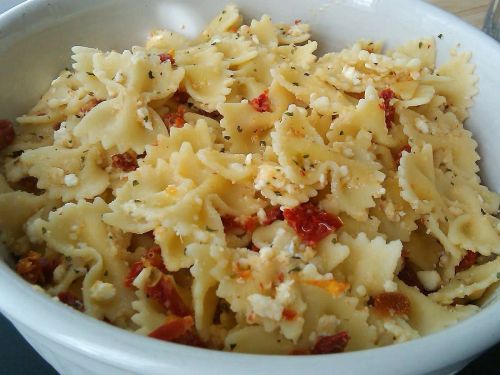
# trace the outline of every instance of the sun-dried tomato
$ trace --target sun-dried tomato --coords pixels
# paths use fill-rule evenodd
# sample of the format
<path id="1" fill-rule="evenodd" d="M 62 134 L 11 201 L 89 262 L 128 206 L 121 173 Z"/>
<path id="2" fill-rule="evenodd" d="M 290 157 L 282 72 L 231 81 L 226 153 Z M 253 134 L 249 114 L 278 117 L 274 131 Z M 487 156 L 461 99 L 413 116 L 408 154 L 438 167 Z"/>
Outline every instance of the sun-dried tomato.
<path id="1" fill-rule="evenodd" d="M 195 331 L 193 327 L 192 329 L 188 330 L 187 332 L 176 339 L 172 340 L 172 342 L 173 342 L 184 345 L 196 347 L 205 348 L 207 347 L 206 343 L 203 341 Z"/>
<path id="2" fill-rule="evenodd" d="M 221 217 L 224 228 L 224 232 L 228 232 L 240 229 L 246 232 L 252 232 L 256 228 L 258 224 L 258 220 L 256 216 L 251 216 L 242 221 L 238 219 L 231 215 L 225 215 Z"/>
<path id="3" fill-rule="evenodd" d="M 51 283 L 53 279 L 53 273 L 55 269 L 60 263 L 59 259 L 51 259 L 44 257 L 39 253 L 30 250 L 26 255 L 17 262 L 16 267 L 16 272 L 27 281 L 33 284 L 45 285 Z"/>
<path id="4" fill-rule="evenodd" d="M 258 247 L 252 242 L 250 246 L 250 250 L 254 252 L 257 252 L 257 254 L 260 250 L 260 248 Z"/>
<path id="5" fill-rule="evenodd" d="M 15 135 L 14 127 L 12 122 L 8 120 L 2 119 L 0 119 L 0 151 L 8 146 L 14 141 Z"/>
<path id="6" fill-rule="evenodd" d="M 254 109 L 258 111 L 259 112 L 269 112 L 271 109 L 270 104 L 271 106 L 270 100 L 268 95 L 269 91 L 270 90 L 266 89 L 257 97 L 251 100 L 250 103 Z"/>
<path id="7" fill-rule="evenodd" d="M 263 223 L 261 224 L 265 225 L 269 225 L 278 220 L 282 220 L 284 219 L 283 212 L 280 208 L 279 206 L 270 206 L 265 209 L 266 217 Z"/>
<path id="8" fill-rule="evenodd" d="M 202 347 L 206 347 L 205 343 L 200 338 L 194 329 L 194 322 L 192 316 L 187 316 L 183 317 L 175 317 L 170 319 L 164 324 L 156 329 L 147 336 L 162 340 L 176 343 L 191 346 Z"/>
<path id="9" fill-rule="evenodd" d="M 342 331 L 334 335 L 326 336 L 320 336 L 311 351 L 311 354 L 321 354 L 340 353 L 344 351 L 350 339 L 349 335 L 346 331 Z"/>
<path id="10" fill-rule="evenodd" d="M 190 96 L 189 95 L 186 91 L 180 89 L 176 91 L 173 96 L 174 100 L 175 100 L 180 104 L 185 104 L 187 103 Z"/>
<path id="11" fill-rule="evenodd" d="M 137 160 L 136 155 L 130 152 L 124 152 L 124 153 L 112 155 L 112 167 L 115 168 L 123 170 L 124 172 L 128 172 L 136 170 L 138 166 Z"/>
<path id="12" fill-rule="evenodd" d="M 67 291 L 66 292 L 62 292 L 57 295 L 58 299 L 63 303 L 81 312 L 85 311 L 84 310 L 84 305 L 82 301 L 76 296 L 72 293 Z"/>
<path id="13" fill-rule="evenodd" d="M 161 254 L 161 250 L 160 246 L 155 245 L 147 250 L 138 262 L 133 263 L 126 277 L 125 276 L 124 284 L 126 287 L 130 287 L 135 279 L 139 274 L 145 267 L 154 267 L 160 270 L 161 272 L 166 273 L 167 271 Z"/>
<path id="14" fill-rule="evenodd" d="M 298 315 L 296 311 L 295 310 L 284 308 L 282 314 L 283 319 L 290 321 L 295 319 L 297 316 Z"/>
<path id="15" fill-rule="evenodd" d="M 342 226 L 343 224 L 340 218 L 325 211 L 320 209 L 311 203 L 307 202 L 293 208 L 284 210 L 284 217 L 287 222 L 295 231 L 302 241 L 309 245 L 314 245 L 329 234 Z"/>
<path id="16" fill-rule="evenodd" d="M 135 279 L 140 273 L 144 268 L 144 265 L 142 260 L 141 260 L 132 264 L 130 268 L 129 272 L 125 278 L 124 283 L 125 287 L 130 287 Z"/>
<path id="17" fill-rule="evenodd" d="M 186 316 L 184 317 L 174 318 L 170 320 L 150 333 L 148 336 L 151 337 L 167 341 L 172 341 L 180 337 L 190 330 L 193 326 L 194 322 L 192 316 Z"/>
<path id="18" fill-rule="evenodd" d="M 394 120 L 395 114 L 395 107 L 390 103 L 393 98 L 395 98 L 395 94 L 390 88 L 386 88 L 380 92 L 379 96 L 383 101 L 384 102 L 380 104 L 380 108 L 385 111 L 385 122 L 388 129 L 391 129 Z"/>
<path id="19" fill-rule="evenodd" d="M 255 216 L 249 216 L 243 223 L 243 227 L 247 232 L 251 232 L 255 230 L 259 223 L 258 218 Z"/>
<path id="20" fill-rule="evenodd" d="M 161 53 L 160 55 L 159 53 L 160 62 L 163 63 L 167 61 L 168 61 L 172 64 L 170 65 L 175 65 L 176 62 L 174 56 L 169 53 Z"/>
<path id="21" fill-rule="evenodd" d="M 400 162 L 403 152 L 405 151 L 409 153 L 411 152 L 411 146 L 408 144 L 407 144 L 401 148 L 394 156 L 394 160 L 397 168 L 398 167 L 399 167 Z"/>
<path id="22" fill-rule="evenodd" d="M 467 270 L 475 264 L 478 256 L 478 253 L 472 251 L 468 249 L 465 255 L 460 262 L 455 268 L 455 272 L 459 272 Z"/>
<path id="23" fill-rule="evenodd" d="M 231 231 L 235 229 L 242 229 L 242 224 L 238 221 L 237 221 L 235 217 L 231 215 L 225 215 L 220 218 L 224 227 L 224 231 L 227 232 Z"/>
<path id="24" fill-rule="evenodd" d="M 384 316 L 401 315 L 408 315 L 411 310 L 411 305 L 409 300 L 407 296 L 399 292 L 384 292 L 377 295 L 373 298 L 373 307 L 375 311 L 379 314 Z"/>
<path id="25" fill-rule="evenodd" d="M 171 277 L 165 275 L 154 285 L 146 288 L 146 293 L 149 297 L 153 299 L 177 316 L 186 316 L 191 314 L 190 310 L 179 293 L 176 287 L 175 283 Z"/>
<path id="26" fill-rule="evenodd" d="M 164 114 L 162 117 L 163 120 L 165 125 L 169 128 L 174 127 L 181 128 L 184 126 L 185 122 L 184 116 L 185 112 L 185 107 L 181 105 L 179 105 L 176 112 Z"/>
<path id="27" fill-rule="evenodd" d="M 148 249 L 145 253 L 143 257 L 144 265 L 146 266 L 150 266 L 158 268 L 159 270 L 163 272 L 167 272 L 167 270 L 163 261 L 162 255 L 161 252 L 161 247 L 156 245 Z"/>

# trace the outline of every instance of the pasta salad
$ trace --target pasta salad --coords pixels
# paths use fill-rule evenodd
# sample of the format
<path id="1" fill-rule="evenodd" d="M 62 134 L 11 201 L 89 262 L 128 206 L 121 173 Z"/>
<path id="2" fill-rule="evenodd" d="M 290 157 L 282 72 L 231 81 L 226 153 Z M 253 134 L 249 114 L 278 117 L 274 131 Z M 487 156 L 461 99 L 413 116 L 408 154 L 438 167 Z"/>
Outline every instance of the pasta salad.
<path id="1" fill-rule="evenodd" d="M 167 30 L 153 30 L 144 46 L 121 52 L 74 46 L 72 69 L 64 69 L 29 113 L 12 122 L 0 119 L 0 240 L 14 254 L 16 272 L 45 294 L 95 318 L 142 335 L 175 343 L 227 351 L 272 354 L 327 354 L 378 347 L 403 342 L 441 330 L 479 311 L 480 299 L 500 278 L 499 196 L 480 183 L 476 142 L 463 126 L 477 86 L 470 54 L 454 51 L 447 62 L 436 67 L 434 37 L 417 39 L 388 51 L 378 41 L 360 40 L 351 47 L 319 56 L 307 24 L 297 20 L 290 24 L 275 23 L 266 15 L 245 25 L 237 7 L 228 4 L 194 40 Z"/>

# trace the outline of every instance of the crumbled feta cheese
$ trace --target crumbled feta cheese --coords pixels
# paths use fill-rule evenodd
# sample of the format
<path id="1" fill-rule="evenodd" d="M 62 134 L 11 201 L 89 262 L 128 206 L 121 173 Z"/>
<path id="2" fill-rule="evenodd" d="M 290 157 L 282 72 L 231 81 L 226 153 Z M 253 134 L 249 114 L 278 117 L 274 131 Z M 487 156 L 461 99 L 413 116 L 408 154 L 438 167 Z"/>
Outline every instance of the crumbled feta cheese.
<path id="1" fill-rule="evenodd" d="M 145 128 L 149 130 L 153 130 L 151 119 L 149 117 L 149 113 L 146 107 L 141 107 L 137 109 L 137 115 L 139 119 L 142 123 Z"/>
<path id="2" fill-rule="evenodd" d="M 417 129 L 421 132 L 425 134 L 428 134 L 429 132 L 429 127 L 426 121 L 421 118 L 417 118 L 415 125 Z"/>
<path id="3" fill-rule="evenodd" d="M 260 224 L 266 221 L 267 219 L 267 215 L 264 209 L 262 208 L 260 208 L 257 212 L 257 214 L 256 214 Z"/>
<path id="4" fill-rule="evenodd" d="M 358 296 L 362 297 L 366 296 L 367 291 L 365 286 L 364 285 L 360 285 L 356 287 L 355 291 Z"/>
<path id="5" fill-rule="evenodd" d="M 252 162 L 252 154 L 250 153 L 246 155 L 245 160 L 245 165 L 250 165 Z"/>
<path id="6" fill-rule="evenodd" d="M 337 330 L 337 328 L 340 322 L 339 321 L 335 315 L 324 315 L 319 318 L 319 319 L 317 323 L 317 333 L 321 336 L 326 336 L 335 334 Z"/>
<path id="7" fill-rule="evenodd" d="M 64 184 L 69 187 L 73 187 L 77 185 L 78 185 L 79 181 L 78 177 L 74 174 L 69 174 L 64 176 Z"/>
<path id="8" fill-rule="evenodd" d="M 90 296 L 93 300 L 98 301 L 106 301 L 111 299 L 115 297 L 116 293 L 116 289 L 113 284 L 104 282 L 97 280 L 90 289 Z"/>
<path id="9" fill-rule="evenodd" d="M 368 85 L 366 88 L 365 93 L 365 97 L 364 101 L 370 101 L 377 100 L 379 99 L 379 95 L 377 91 L 373 85 Z"/>
<path id="10" fill-rule="evenodd" d="M 345 65 L 342 70 L 342 74 L 355 85 L 361 84 L 361 80 L 359 79 L 360 75 L 360 71 L 359 73 L 355 68 L 351 66 Z"/>
<path id="11" fill-rule="evenodd" d="M 348 158 L 352 158 L 354 155 L 354 153 L 352 149 L 347 147 L 345 147 L 342 152 L 343 152 L 343 155 Z"/>
<path id="12" fill-rule="evenodd" d="M 441 278 L 438 272 L 434 270 L 430 271 L 419 271 L 417 272 L 417 276 L 426 291 L 434 291 L 438 289 L 441 283 Z"/>
<path id="13" fill-rule="evenodd" d="M 386 280 L 383 285 L 384 290 L 387 292 L 393 292 L 397 291 L 397 284 L 394 282 L 390 280 Z"/>
<path id="14" fill-rule="evenodd" d="M 349 170 L 347 166 L 344 165 L 340 166 L 339 171 L 339 172 L 342 177 L 345 177 L 349 174 Z"/>
<path id="15" fill-rule="evenodd" d="M 324 113 L 328 112 L 328 111 L 330 104 L 329 98 L 325 96 L 321 96 L 319 97 L 314 93 L 310 95 L 310 106 L 315 109 L 320 113 Z"/>

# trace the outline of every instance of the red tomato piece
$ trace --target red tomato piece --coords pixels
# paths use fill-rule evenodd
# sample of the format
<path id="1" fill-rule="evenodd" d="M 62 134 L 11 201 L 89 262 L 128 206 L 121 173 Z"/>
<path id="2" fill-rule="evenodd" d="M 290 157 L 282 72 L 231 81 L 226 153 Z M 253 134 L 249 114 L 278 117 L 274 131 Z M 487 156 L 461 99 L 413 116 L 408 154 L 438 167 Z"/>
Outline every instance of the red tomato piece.
<path id="1" fill-rule="evenodd" d="M 284 219 L 283 212 L 280 208 L 279 206 L 270 206 L 265 209 L 266 214 L 266 218 L 264 222 L 263 221 L 263 225 L 269 225 L 273 223 L 274 221 L 278 220 L 282 220 Z"/>
<path id="2" fill-rule="evenodd" d="M 167 53 L 161 53 L 160 55 L 159 53 L 160 62 L 163 63 L 167 61 L 170 61 L 171 65 L 174 65 L 176 63 L 175 60 L 175 59 L 171 54 Z"/>
<path id="3" fill-rule="evenodd" d="M 474 252 L 468 249 L 465 255 L 455 269 L 455 272 L 460 272 L 468 269 L 473 266 L 476 262 L 478 255 L 478 253 Z"/>
<path id="4" fill-rule="evenodd" d="M 268 96 L 269 89 L 266 89 L 257 97 L 251 100 L 250 103 L 255 110 L 259 112 L 269 112 L 271 109 L 270 104 L 270 100 Z"/>
<path id="5" fill-rule="evenodd" d="M 290 209 L 285 209 L 284 213 L 284 217 L 287 222 L 295 231 L 302 241 L 309 245 L 314 245 L 329 234 L 342 226 L 343 224 L 340 218 L 316 207 L 312 203 L 308 202 Z"/>
<path id="6" fill-rule="evenodd" d="M 245 220 L 243 224 L 243 228 L 248 232 L 251 232 L 255 230 L 258 225 L 258 218 L 255 216 L 250 216 Z"/>
<path id="7" fill-rule="evenodd" d="M 63 303 L 81 312 L 85 311 L 84 310 L 84 306 L 82 301 L 72 293 L 67 291 L 66 292 L 62 292 L 57 295 L 58 299 Z"/>
<path id="8" fill-rule="evenodd" d="M 150 266 L 158 268 L 159 270 L 163 272 L 167 272 L 161 253 L 161 249 L 160 246 L 153 246 L 146 251 L 143 257 L 143 262 L 145 266 Z"/>
<path id="9" fill-rule="evenodd" d="M 165 124 L 168 128 L 174 127 L 181 128 L 184 126 L 185 122 L 184 116 L 185 112 L 185 108 L 183 105 L 179 105 L 176 112 L 172 113 L 168 113 L 162 116 L 162 118 Z"/>
<path id="10" fill-rule="evenodd" d="M 250 250 L 258 253 L 260 251 L 260 247 L 259 249 L 252 241 L 250 248 Z"/>
<path id="11" fill-rule="evenodd" d="M 128 152 L 124 152 L 124 153 L 112 155 L 112 167 L 115 168 L 123 170 L 124 172 L 128 172 L 136 170 L 138 168 L 137 157 L 132 153 Z"/>
<path id="12" fill-rule="evenodd" d="M 282 316 L 284 319 L 290 321 L 295 319 L 297 315 L 297 312 L 293 310 L 285 308 L 284 310 L 283 308 Z"/>
<path id="13" fill-rule="evenodd" d="M 411 152 L 411 146 L 408 144 L 407 144 L 399 151 L 394 155 L 394 160 L 396 164 L 396 167 L 399 167 L 401 156 L 402 158 L 402 153 L 405 151 L 409 153 Z"/>
<path id="14" fill-rule="evenodd" d="M 378 294 L 374 297 L 373 302 L 373 307 L 375 311 L 379 314 L 384 316 L 403 315 L 408 315 L 411 310 L 411 305 L 409 299 L 404 294 L 397 292 L 386 292 Z"/>
<path id="15" fill-rule="evenodd" d="M 173 341 L 180 338 L 188 332 L 193 327 L 194 323 L 192 316 L 188 315 L 183 317 L 176 317 L 170 320 L 150 333 L 148 336 L 154 338 L 166 341 Z"/>
<path id="16" fill-rule="evenodd" d="M 238 219 L 231 215 L 225 215 L 221 217 L 221 219 L 224 227 L 224 231 L 227 232 L 240 229 L 248 232 L 252 232 L 256 228 L 258 224 L 258 220 L 256 216 L 251 216 L 246 219 L 242 221 Z"/>
<path id="17" fill-rule="evenodd" d="M 156 301 L 174 314 L 178 316 L 184 317 L 191 314 L 191 312 L 189 308 L 184 301 L 177 290 L 175 283 L 171 277 L 167 276 L 163 276 L 155 285 L 146 288 L 146 293 L 148 296 Z"/>
<path id="18" fill-rule="evenodd" d="M 391 99 L 395 98 L 395 93 L 389 88 L 382 90 L 379 95 L 379 96 L 383 101 L 384 102 L 380 104 L 380 108 L 385 111 L 385 122 L 388 129 L 390 129 L 394 120 L 395 114 L 395 108 L 394 106 L 390 104 Z"/>
<path id="19" fill-rule="evenodd" d="M 340 353 L 344 351 L 350 339 L 349 335 L 346 331 L 342 331 L 334 335 L 326 336 L 321 336 L 317 341 L 312 349 L 311 354 L 321 354 Z"/>
<path id="20" fill-rule="evenodd" d="M 51 283 L 53 279 L 53 273 L 55 269 L 60 263 L 59 259 L 51 259 L 44 257 L 39 253 L 30 250 L 26 255 L 17 262 L 16 267 L 16 272 L 27 281 L 33 284 L 45 285 Z"/>
<path id="21" fill-rule="evenodd" d="M 8 120 L 2 119 L 0 121 L 0 151 L 8 146 L 14 141 L 15 135 L 14 127 L 12 122 Z"/>

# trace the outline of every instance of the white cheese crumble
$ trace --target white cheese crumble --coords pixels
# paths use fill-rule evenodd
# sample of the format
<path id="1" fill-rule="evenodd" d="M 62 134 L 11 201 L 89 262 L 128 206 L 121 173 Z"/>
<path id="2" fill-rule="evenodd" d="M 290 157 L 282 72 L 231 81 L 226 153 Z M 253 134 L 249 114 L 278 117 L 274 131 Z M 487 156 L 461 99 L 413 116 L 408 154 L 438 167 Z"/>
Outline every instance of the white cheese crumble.
<path id="1" fill-rule="evenodd" d="M 355 291 L 358 296 L 362 297 L 366 296 L 367 292 L 366 287 L 364 285 L 360 285 L 356 287 Z"/>
<path id="2" fill-rule="evenodd" d="M 438 289 L 441 283 L 441 278 L 439 274 L 436 270 L 431 270 L 433 271 L 419 271 L 417 272 L 417 276 L 426 291 L 434 291 Z"/>
<path id="3" fill-rule="evenodd" d="M 385 292 L 396 292 L 398 288 L 396 283 L 390 280 L 386 280 L 383 285 Z"/>
<path id="4" fill-rule="evenodd" d="M 116 289 L 113 284 L 104 282 L 97 280 L 90 289 L 90 296 L 93 300 L 98 301 L 106 301 L 111 299 L 115 297 L 116 293 Z"/>
<path id="5" fill-rule="evenodd" d="M 342 72 L 343 76 L 349 80 L 355 85 L 357 85 L 361 83 L 360 76 L 360 72 L 358 72 L 355 68 L 351 66 L 345 65 L 342 70 Z"/>
<path id="6" fill-rule="evenodd" d="M 339 321 L 335 315 L 324 315 L 319 318 L 317 325 L 317 333 L 321 336 L 326 336 L 335 334 L 337 330 L 337 328 L 340 322 Z"/>
<path id="7" fill-rule="evenodd" d="M 429 132 L 429 127 L 426 121 L 421 118 L 417 118 L 415 125 L 418 130 L 424 134 L 428 134 Z"/>
<path id="8" fill-rule="evenodd" d="M 64 184 L 69 187 L 73 187 L 77 185 L 78 185 L 79 181 L 78 177 L 74 174 L 69 174 L 64 176 Z"/>
<path id="9" fill-rule="evenodd" d="M 342 177 L 344 177 L 348 176 L 349 172 L 349 170 L 347 166 L 343 165 L 341 167 L 340 165 L 339 172 Z"/>
<path id="10" fill-rule="evenodd" d="M 149 130 L 153 130 L 151 119 L 149 117 L 149 113 L 147 109 L 148 108 L 142 107 L 137 109 L 137 115 L 139 119 L 142 123 L 145 128 Z"/>

